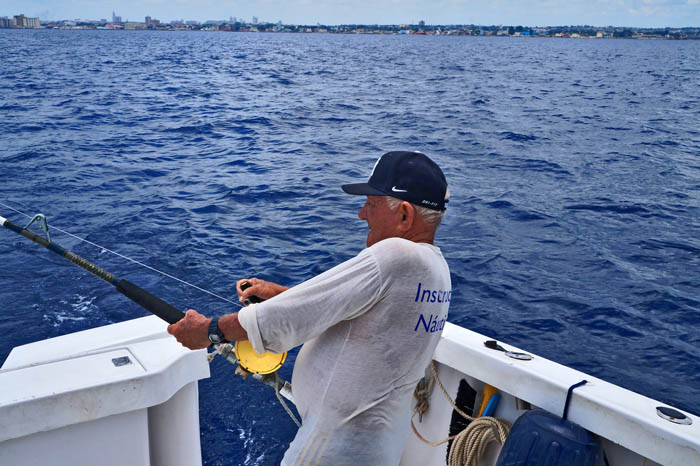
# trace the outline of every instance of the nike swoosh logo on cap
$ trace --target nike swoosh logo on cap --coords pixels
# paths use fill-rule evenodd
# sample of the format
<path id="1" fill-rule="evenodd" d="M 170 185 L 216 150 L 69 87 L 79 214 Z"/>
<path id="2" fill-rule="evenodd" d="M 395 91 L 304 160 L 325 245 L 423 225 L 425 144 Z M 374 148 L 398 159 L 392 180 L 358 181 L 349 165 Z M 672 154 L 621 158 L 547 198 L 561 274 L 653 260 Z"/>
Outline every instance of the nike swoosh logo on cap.
<path id="1" fill-rule="evenodd" d="M 393 186 L 392 189 L 393 192 L 407 192 L 407 190 L 399 189 L 398 190 L 396 186 Z"/>

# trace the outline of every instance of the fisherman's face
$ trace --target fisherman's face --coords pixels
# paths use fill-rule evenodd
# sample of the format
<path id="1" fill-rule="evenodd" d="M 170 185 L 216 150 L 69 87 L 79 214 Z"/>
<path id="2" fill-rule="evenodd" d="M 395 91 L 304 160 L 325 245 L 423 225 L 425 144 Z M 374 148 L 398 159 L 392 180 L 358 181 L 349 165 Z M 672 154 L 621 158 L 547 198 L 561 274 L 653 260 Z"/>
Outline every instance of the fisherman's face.
<path id="1" fill-rule="evenodd" d="M 397 236 L 397 227 L 399 223 L 399 209 L 395 212 L 391 210 L 385 198 L 381 196 L 367 196 L 366 202 L 360 210 L 358 214 L 359 218 L 367 222 L 369 229 L 366 241 L 367 248 L 378 242 L 391 237 Z"/>

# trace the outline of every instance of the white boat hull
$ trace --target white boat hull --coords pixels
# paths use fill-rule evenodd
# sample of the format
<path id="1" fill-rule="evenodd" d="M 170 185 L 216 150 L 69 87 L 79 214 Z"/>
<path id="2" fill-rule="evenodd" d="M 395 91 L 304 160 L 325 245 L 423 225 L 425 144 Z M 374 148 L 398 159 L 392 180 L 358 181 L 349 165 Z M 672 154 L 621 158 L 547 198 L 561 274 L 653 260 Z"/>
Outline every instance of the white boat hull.
<path id="1" fill-rule="evenodd" d="M 0 370 L 0 464 L 18 466 L 39 464 L 56 466 L 83 464 L 119 465 L 192 466 L 201 464 L 197 380 L 209 377 L 209 368 L 204 351 L 190 351 L 183 348 L 165 332 L 166 324 L 155 317 L 147 317 L 18 347 L 13 350 Z M 453 398 L 462 379 L 478 390 L 486 383 L 499 389 L 502 398 L 493 416 L 515 422 L 528 404 L 561 415 L 568 387 L 584 379 L 589 382 L 573 392 L 568 418 L 600 438 L 609 463 L 615 466 L 667 465 L 672 466 L 700 465 L 700 420 L 685 412 L 693 422 L 690 426 L 674 424 L 658 416 L 655 410 L 661 403 L 537 356 L 528 361 L 516 360 L 484 346 L 487 337 L 448 323 L 434 355 L 439 378 Z M 417 429 L 426 439 L 439 440 L 447 437 L 453 409 L 441 391 L 435 388 L 429 398 L 429 409 L 416 424 Z M 400 463 L 405 466 L 445 465 L 446 445 L 430 447 L 411 434 Z M 494 465 L 501 446 L 493 443 L 482 460 L 482 466 Z"/>
<path id="2" fill-rule="evenodd" d="M 201 464 L 197 380 L 209 377 L 209 367 L 203 350 L 194 352 L 184 349 L 165 332 L 166 324 L 156 317 L 147 317 L 60 337 L 15 348 L 5 362 L 0 373 L 0 465 L 27 466 L 32 465 L 69 466 L 95 464 L 106 466 L 195 466 Z"/>

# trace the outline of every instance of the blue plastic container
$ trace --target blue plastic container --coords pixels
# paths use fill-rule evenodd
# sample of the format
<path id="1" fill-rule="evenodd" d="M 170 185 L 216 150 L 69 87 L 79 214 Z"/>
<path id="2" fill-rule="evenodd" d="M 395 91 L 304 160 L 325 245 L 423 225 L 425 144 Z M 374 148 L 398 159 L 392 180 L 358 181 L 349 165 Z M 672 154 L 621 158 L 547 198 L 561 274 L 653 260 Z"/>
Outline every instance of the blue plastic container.
<path id="1" fill-rule="evenodd" d="M 528 412 L 518 418 L 514 424 L 498 458 L 495 466 L 596 466 L 599 460 L 600 444 L 588 431 L 577 425 L 541 409 L 537 409 Z"/>

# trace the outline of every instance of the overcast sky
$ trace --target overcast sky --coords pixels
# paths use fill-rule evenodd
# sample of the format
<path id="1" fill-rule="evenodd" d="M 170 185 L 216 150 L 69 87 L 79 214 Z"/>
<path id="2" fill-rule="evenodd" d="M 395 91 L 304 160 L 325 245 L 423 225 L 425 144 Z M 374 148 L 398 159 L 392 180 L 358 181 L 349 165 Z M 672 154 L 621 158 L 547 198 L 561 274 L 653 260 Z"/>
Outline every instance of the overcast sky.
<path id="1" fill-rule="evenodd" d="M 200 21 L 226 19 L 233 16 L 248 21 L 255 15 L 262 21 L 296 24 L 414 24 L 423 19 L 428 24 L 471 24 L 490 25 L 494 24 L 539 26 L 554 25 L 576 25 L 662 27 L 700 26 L 700 0 L 286 0 L 111 0 L 0 0 L 0 16 L 10 16 L 21 13 L 46 19 L 110 19 L 113 10 L 125 20 L 143 21 L 146 15 L 165 21 L 180 19 Z"/>

